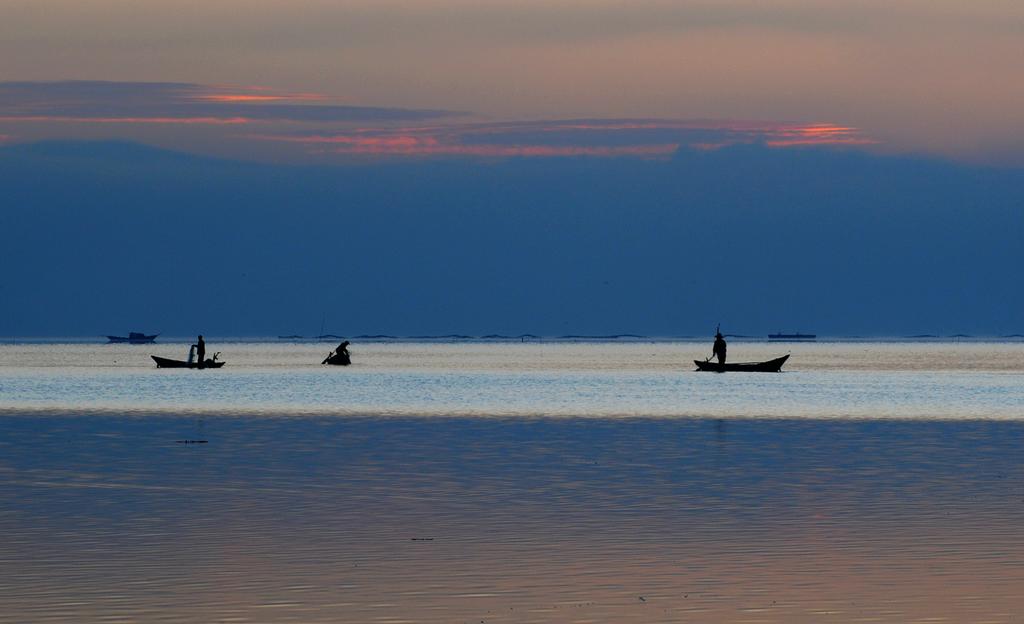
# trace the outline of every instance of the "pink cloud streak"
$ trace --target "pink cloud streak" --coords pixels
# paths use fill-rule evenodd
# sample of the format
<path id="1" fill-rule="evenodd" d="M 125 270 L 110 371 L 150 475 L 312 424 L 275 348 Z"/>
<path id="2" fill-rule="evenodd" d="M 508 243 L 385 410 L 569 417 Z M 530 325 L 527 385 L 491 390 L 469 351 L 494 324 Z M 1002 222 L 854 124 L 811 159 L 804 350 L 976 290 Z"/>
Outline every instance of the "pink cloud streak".
<path id="1" fill-rule="evenodd" d="M 771 147 L 786 147 L 816 145 L 866 145 L 877 144 L 877 141 L 861 136 L 856 128 L 827 124 L 813 124 L 804 126 L 782 126 L 769 133 L 766 137 L 765 144 Z"/>
<path id="2" fill-rule="evenodd" d="M 341 154 L 390 156 L 432 156 L 447 155 L 489 157 L 563 157 L 578 156 L 611 157 L 621 156 L 654 157 L 671 155 L 679 148 L 679 143 L 643 144 L 615 146 L 597 146 L 518 144 L 507 145 L 495 144 L 465 144 L 446 142 L 437 136 L 404 134 L 381 136 L 364 136 L 353 134 L 349 135 L 315 136 L 257 136 L 251 138 L 257 138 L 313 145 L 327 145 L 330 153 Z"/>
<path id="3" fill-rule="evenodd" d="M 196 93 L 195 87 L 185 93 L 185 98 L 197 101 L 217 103 L 250 103 L 273 102 L 295 102 L 299 103 L 314 102 L 323 102 L 328 100 L 327 96 L 319 93 L 305 92 L 283 92 L 260 86 L 225 86 L 214 85 L 204 88 L 210 92 L 202 93 Z"/>
<path id="4" fill-rule="evenodd" d="M 570 120 L 564 121 L 514 122 L 392 128 L 359 128 L 336 134 L 286 135 L 249 135 L 254 139 L 304 144 L 317 153 L 406 157 L 446 155 L 487 157 L 628 156 L 654 158 L 671 156 L 683 143 L 693 149 L 708 151 L 739 144 L 758 143 L 775 148 L 817 145 L 868 145 L 876 142 L 860 136 L 856 128 L 831 124 L 790 124 L 736 121 L 617 120 Z M 664 131 L 652 142 L 650 133 L 638 134 L 634 143 L 621 144 L 628 131 Z M 537 142 L 538 135 L 551 135 L 563 132 L 566 136 L 560 144 Z M 503 136 L 508 142 L 465 142 L 468 137 Z M 601 133 L 613 132 L 618 140 L 601 142 Z M 706 136 L 709 132 L 721 138 L 693 140 L 693 136 Z M 574 135 L 580 137 L 579 143 L 573 140 Z"/>

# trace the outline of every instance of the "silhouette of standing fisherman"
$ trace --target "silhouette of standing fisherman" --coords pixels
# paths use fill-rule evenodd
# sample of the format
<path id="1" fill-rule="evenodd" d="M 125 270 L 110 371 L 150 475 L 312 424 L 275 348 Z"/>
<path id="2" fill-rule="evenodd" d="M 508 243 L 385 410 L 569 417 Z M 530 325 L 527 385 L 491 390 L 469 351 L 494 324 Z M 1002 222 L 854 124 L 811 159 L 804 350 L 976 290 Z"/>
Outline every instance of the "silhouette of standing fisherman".
<path id="1" fill-rule="evenodd" d="M 713 344 L 713 356 L 717 357 L 719 365 L 724 365 L 726 362 L 727 345 L 722 334 L 720 333 L 720 329 L 716 329 L 716 333 L 715 340 Z"/>
<path id="2" fill-rule="evenodd" d="M 197 348 L 198 366 L 201 369 L 205 367 L 205 359 L 206 349 L 204 340 L 202 335 L 199 334 L 196 347 Z"/>

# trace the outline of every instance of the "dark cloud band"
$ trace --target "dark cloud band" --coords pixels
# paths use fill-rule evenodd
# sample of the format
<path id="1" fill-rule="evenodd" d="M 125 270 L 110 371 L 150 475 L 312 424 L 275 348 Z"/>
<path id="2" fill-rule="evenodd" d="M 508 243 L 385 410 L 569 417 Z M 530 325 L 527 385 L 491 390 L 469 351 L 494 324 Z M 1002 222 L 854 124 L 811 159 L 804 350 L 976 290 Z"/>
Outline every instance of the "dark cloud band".
<path id="1" fill-rule="evenodd" d="M 112 121 L 125 120 L 143 122 L 147 120 L 172 121 L 176 119 L 217 122 L 223 120 L 265 122 L 300 122 L 325 123 L 379 121 L 422 121 L 459 115 L 454 111 L 342 105 L 327 103 L 324 97 L 315 94 L 280 92 L 257 87 L 223 87 L 186 83 L 151 83 L 84 81 L 62 81 L 58 82 L 0 82 L 0 117 L 10 121 L 21 119 L 35 121 L 50 118 L 61 121 Z"/>

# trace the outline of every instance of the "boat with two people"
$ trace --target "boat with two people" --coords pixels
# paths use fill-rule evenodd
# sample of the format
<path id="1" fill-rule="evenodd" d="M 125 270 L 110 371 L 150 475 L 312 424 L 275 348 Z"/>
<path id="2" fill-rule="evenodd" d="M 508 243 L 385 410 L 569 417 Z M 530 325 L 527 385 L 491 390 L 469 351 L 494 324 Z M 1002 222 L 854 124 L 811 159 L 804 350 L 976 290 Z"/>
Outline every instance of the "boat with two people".
<path id="1" fill-rule="evenodd" d="M 182 368 L 195 369 L 220 368 L 224 366 L 225 362 L 219 361 L 220 352 L 215 353 L 212 358 L 205 358 L 205 342 L 202 335 L 199 335 L 196 344 L 191 344 L 187 360 L 177 360 L 151 355 L 158 368 Z"/>

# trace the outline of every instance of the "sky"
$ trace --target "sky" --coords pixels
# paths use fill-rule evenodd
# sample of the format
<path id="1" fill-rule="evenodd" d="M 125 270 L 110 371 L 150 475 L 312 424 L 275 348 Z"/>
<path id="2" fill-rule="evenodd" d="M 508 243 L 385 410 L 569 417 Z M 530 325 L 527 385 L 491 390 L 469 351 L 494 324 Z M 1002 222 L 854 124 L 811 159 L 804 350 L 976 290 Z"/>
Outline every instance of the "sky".
<path id="1" fill-rule="evenodd" d="M 721 321 L 741 333 L 795 330 L 837 334 L 1024 333 L 1017 267 L 1024 265 L 1024 4 L 1011 0 L 701 1 L 635 0 L 291 0 L 0 0 L 0 227 L 8 240 L 0 249 L 0 335 L 99 335 L 133 330 L 232 335 L 304 334 L 327 313 L 334 334 L 698 334 Z"/>
<path id="2" fill-rule="evenodd" d="M 774 0 L 491 0 L 484 2 L 464 0 L 178 0 L 3 0 L 0 4 L 0 77 L 7 81 L 113 81 L 126 91 L 137 84 L 139 97 L 160 97 L 147 83 L 185 83 L 213 95 L 225 93 L 283 99 L 249 99 L 248 103 L 352 106 L 459 112 L 466 119 L 487 123 L 574 119 L 633 119 L 738 121 L 800 125 L 824 124 L 853 128 L 891 153 L 921 153 L 990 164 L 1024 164 L 1024 5 L 1014 0 Z M 71 123 L 74 113 L 46 127 L 6 113 L 0 129 L 9 142 L 59 134 L 93 136 L 98 130 Z M 138 119 L 103 132 L 181 147 L 185 132 L 154 128 L 157 122 Z M 189 148 L 225 153 L 223 142 L 204 135 L 190 138 Z M 244 135 L 241 128 L 207 128 L 214 137 Z M 337 129 L 333 125 L 301 124 L 295 130 L 314 133 Z M 234 146 L 236 154 L 282 150 Z M 37 120 L 41 111 L 22 105 L 20 115 Z M 118 97 L 93 93 L 95 99 L 114 102 Z M 218 117 L 234 117 L 225 105 Z"/>

